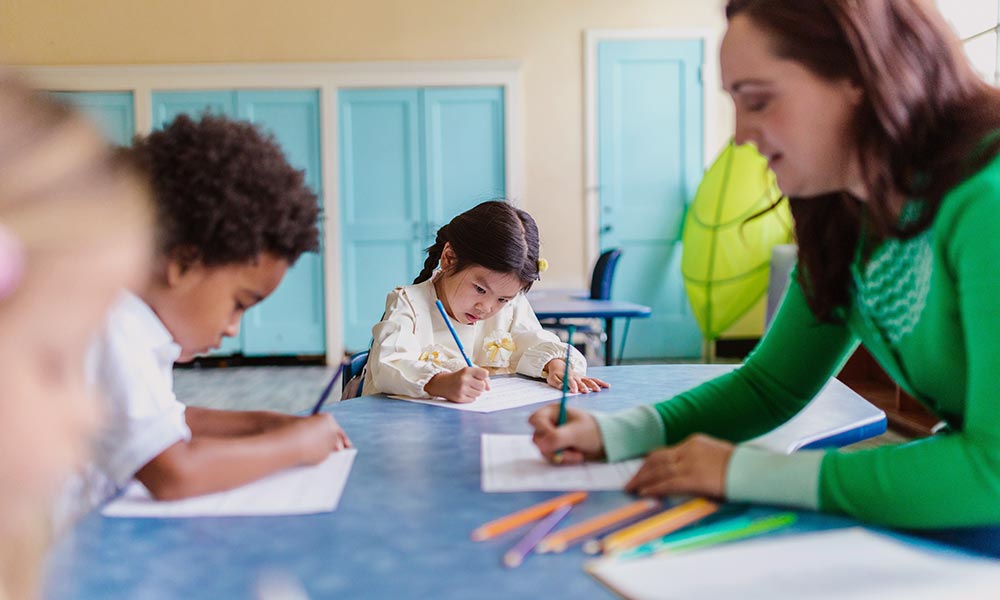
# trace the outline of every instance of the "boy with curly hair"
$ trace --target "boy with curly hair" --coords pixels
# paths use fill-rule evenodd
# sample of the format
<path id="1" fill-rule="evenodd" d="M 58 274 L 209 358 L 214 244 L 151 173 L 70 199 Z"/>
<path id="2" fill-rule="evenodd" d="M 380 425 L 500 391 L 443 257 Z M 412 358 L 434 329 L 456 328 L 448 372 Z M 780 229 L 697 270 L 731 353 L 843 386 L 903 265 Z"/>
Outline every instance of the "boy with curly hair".
<path id="1" fill-rule="evenodd" d="M 233 488 L 285 468 L 322 462 L 331 452 L 351 446 L 347 436 L 329 414 L 301 417 L 261 411 L 226 411 L 184 406 L 172 392 L 172 363 L 188 361 L 219 346 L 223 336 L 236 336 L 243 312 L 271 294 L 302 253 L 318 250 L 317 199 L 304 183 L 303 172 L 291 168 L 273 137 L 265 136 L 252 124 L 208 115 L 196 121 L 182 114 L 164 129 L 139 138 L 124 153 L 148 175 L 153 190 L 158 236 L 153 268 L 142 288 L 125 293 L 110 313 L 91 354 L 92 377 L 107 404 L 105 426 L 96 443 L 94 461 L 84 477 L 83 503 L 87 509 L 111 497 L 136 477 L 156 499 L 178 499 Z"/>

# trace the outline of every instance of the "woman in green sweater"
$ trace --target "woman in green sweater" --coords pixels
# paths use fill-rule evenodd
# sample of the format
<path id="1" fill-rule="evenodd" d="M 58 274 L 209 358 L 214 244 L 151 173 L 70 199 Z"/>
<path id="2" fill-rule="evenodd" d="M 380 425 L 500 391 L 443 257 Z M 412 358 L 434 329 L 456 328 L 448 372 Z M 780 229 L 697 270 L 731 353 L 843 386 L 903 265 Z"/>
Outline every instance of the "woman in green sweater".
<path id="1" fill-rule="evenodd" d="M 565 426 L 555 427 L 557 408 L 547 407 L 531 416 L 537 447 L 551 459 L 559 449 L 564 462 L 600 459 L 614 461 L 649 454 L 626 489 L 646 496 L 688 493 L 846 513 L 871 523 L 912 528 L 935 528 L 1000 524 L 1000 266 L 1000 157 L 1000 93 L 980 80 L 968 65 L 957 39 L 928 2 L 913 0 L 730 0 L 726 10 L 729 26 L 721 48 L 721 77 L 736 106 L 736 142 L 753 143 L 766 158 L 791 202 L 799 247 L 799 264 L 771 329 L 741 368 L 663 402 L 607 416 L 570 410 Z M 949 425 L 931 438 L 861 452 L 805 451 L 786 456 L 736 444 L 773 429 L 800 411 L 853 352 L 860 341 L 896 381 Z"/>

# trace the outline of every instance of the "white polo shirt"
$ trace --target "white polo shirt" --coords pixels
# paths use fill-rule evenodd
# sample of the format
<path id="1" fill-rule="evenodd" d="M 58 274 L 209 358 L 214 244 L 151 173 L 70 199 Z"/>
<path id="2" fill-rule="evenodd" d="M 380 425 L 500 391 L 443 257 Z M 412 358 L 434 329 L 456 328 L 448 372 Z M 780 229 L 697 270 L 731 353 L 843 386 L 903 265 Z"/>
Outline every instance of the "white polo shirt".
<path id="1" fill-rule="evenodd" d="M 102 402 L 104 410 L 102 425 L 93 445 L 92 463 L 87 467 L 78 482 L 71 482 L 67 492 L 77 496 L 67 517 L 77 516 L 97 506 L 113 496 L 132 480 L 136 472 L 174 443 L 192 438 L 185 419 L 185 405 L 178 401 L 173 392 L 172 369 L 182 350 L 150 307 L 134 294 L 126 292 L 117 301 L 107 316 L 103 330 L 91 346 L 88 358 L 88 378 Z"/>

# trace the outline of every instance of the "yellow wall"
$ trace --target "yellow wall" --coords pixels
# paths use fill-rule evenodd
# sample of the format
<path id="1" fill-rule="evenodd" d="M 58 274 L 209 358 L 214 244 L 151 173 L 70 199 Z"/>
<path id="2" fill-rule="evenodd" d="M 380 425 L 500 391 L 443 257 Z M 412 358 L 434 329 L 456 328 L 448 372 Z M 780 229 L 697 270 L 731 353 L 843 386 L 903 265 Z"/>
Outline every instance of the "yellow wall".
<path id="1" fill-rule="evenodd" d="M 103 0 L 5 0 L 0 3 L 0 59 L 6 63 L 28 65 L 241 62 L 493 59 L 523 60 L 525 93 L 525 196 L 520 202 L 536 217 L 543 235 L 544 253 L 552 266 L 543 284 L 556 287 L 583 286 L 590 269 L 584 243 L 583 31 L 589 29 L 672 28 L 708 28 L 720 33 L 724 25 L 720 0 Z M 731 128 L 730 103 L 719 93 L 715 121 L 719 139 L 706 140 L 710 151 L 720 147 Z M 708 92 L 718 94 L 719 82 L 705 81 Z"/>

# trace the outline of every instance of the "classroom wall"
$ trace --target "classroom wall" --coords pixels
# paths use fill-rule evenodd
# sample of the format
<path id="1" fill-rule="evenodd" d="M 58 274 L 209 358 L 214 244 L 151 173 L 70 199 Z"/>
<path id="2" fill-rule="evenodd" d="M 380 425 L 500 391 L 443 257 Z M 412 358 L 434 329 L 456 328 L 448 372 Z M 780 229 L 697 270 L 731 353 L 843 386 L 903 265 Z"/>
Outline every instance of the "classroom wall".
<path id="1" fill-rule="evenodd" d="M 0 61 L 26 65 L 241 62 L 493 59 L 523 60 L 525 93 L 525 195 L 521 202 L 536 218 L 543 232 L 544 254 L 551 264 L 543 285 L 557 287 L 582 286 L 591 268 L 585 253 L 584 228 L 583 33 L 585 29 L 674 28 L 709 28 L 722 33 L 722 0 L 282 0 L 5 0 L 0 3 Z M 716 100 L 716 139 L 705 140 L 709 149 L 720 148 L 732 128 L 730 102 L 720 94 L 718 82 L 707 81 L 706 90 L 720 95 Z"/>

